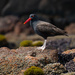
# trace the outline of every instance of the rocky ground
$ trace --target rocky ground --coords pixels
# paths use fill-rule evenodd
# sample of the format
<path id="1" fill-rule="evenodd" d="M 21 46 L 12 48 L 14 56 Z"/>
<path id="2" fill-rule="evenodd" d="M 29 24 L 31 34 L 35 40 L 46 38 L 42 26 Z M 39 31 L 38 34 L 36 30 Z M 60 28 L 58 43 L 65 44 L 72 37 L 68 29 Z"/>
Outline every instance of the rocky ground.
<path id="1" fill-rule="evenodd" d="M 75 64 L 75 49 L 71 49 L 70 44 L 71 46 L 71 40 L 69 39 L 59 39 L 61 40 L 52 41 L 48 40 L 46 47 L 46 49 L 42 52 L 41 50 L 37 50 L 37 48 L 35 47 L 20 47 L 16 49 L 10 49 L 6 47 L 4 47 L 0 48 L 0 75 L 23 75 L 23 73 L 28 67 L 33 66 L 37 66 L 43 69 L 43 70 L 45 74 L 46 75 L 75 75 L 75 66 L 74 68 Z"/>

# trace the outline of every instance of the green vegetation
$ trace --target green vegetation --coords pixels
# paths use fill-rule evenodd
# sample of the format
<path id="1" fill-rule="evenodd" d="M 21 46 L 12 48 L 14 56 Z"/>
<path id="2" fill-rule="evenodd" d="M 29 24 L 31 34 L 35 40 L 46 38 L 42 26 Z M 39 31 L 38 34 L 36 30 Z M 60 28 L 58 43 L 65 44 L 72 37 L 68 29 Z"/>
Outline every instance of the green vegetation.
<path id="1" fill-rule="evenodd" d="M 30 40 L 25 40 L 21 42 L 20 45 L 22 47 L 32 46 L 32 41 Z"/>
<path id="2" fill-rule="evenodd" d="M 0 34 L 0 41 L 2 41 L 6 40 L 5 36 Z"/>
<path id="3" fill-rule="evenodd" d="M 32 43 L 32 46 L 42 46 L 43 44 L 43 42 L 41 41 L 36 41 Z"/>
<path id="4" fill-rule="evenodd" d="M 38 67 L 34 66 L 33 66 L 29 68 L 24 72 L 24 75 L 44 75 L 44 73 L 42 69 Z"/>
<path id="5" fill-rule="evenodd" d="M 0 34 L 0 47 L 5 46 L 7 43 L 5 36 Z"/>
<path id="6" fill-rule="evenodd" d="M 43 45 L 43 42 L 41 41 L 37 41 L 33 42 L 30 40 L 25 40 L 20 43 L 20 47 L 24 47 L 33 46 L 39 46 Z"/>

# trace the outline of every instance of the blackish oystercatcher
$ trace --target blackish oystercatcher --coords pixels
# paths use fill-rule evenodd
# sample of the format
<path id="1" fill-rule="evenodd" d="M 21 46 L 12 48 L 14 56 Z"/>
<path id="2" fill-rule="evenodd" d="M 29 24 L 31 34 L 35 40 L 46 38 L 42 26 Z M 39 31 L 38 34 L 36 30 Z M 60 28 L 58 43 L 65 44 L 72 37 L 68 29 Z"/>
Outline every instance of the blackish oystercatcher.
<path id="1" fill-rule="evenodd" d="M 42 49 L 42 52 L 46 47 L 46 45 L 47 37 L 50 36 L 63 35 L 67 35 L 65 31 L 57 27 L 50 23 L 43 21 L 39 20 L 37 16 L 34 14 L 30 14 L 29 19 L 28 19 L 23 23 L 25 24 L 30 21 L 30 24 L 33 29 L 34 29 L 35 33 L 36 33 L 41 36 L 45 39 L 44 43 L 42 47 L 38 47 L 37 49 Z"/>

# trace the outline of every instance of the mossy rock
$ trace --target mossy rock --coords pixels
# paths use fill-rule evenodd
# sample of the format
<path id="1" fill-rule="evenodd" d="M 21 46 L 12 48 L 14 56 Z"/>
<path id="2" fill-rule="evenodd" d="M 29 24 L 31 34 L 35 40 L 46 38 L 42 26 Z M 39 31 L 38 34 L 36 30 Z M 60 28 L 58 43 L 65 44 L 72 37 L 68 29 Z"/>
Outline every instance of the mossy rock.
<path id="1" fill-rule="evenodd" d="M 29 68 L 24 72 L 24 75 L 44 75 L 44 73 L 42 69 L 38 67 L 34 66 L 33 66 Z"/>
<path id="2" fill-rule="evenodd" d="M 20 45 L 22 47 L 32 46 L 32 41 L 30 40 L 25 40 L 21 42 Z"/>
<path id="3" fill-rule="evenodd" d="M 0 41 L 2 41 L 6 40 L 5 36 L 0 34 Z"/>
<path id="4" fill-rule="evenodd" d="M 32 46 L 42 46 L 43 44 L 43 42 L 41 41 L 36 41 L 32 43 Z"/>
<path id="5" fill-rule="evenodd" d="M 7 41 L 4 35 L 0 34 L 0 47 L 5 46 L 7 45 Z"/>

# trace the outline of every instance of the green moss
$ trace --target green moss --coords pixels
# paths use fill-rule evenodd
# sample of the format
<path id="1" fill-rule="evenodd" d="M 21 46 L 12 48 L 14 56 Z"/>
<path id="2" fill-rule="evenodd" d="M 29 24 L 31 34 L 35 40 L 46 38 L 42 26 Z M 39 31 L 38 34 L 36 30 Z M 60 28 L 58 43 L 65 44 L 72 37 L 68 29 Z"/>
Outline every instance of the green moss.
<path id="1" fill-rule="evenodd" d="M 32 46 L 42 46 L 43 44 L 43 42 L 41 41 L 36 41 L 32 43 Z"/>
<path id="2" fill-rule="evenodd" d="M 30 40 L 25 40 L 21 42 L 20 45 L 22 47 L 32 46 L 32 41 Z"/>
<path id="3" fill-rule="evenodd" d="M 0 47 L 6 46 L 7 45 L 7 41 L 5 37 L 5 36 L 0 34 Z"/>
<path id="4" fill-rule="evenodd" d="M 34 66 L 33 66 L 29 68 L 24 72 L 24 75 L 44 75 L 44 73 L 41 68 Z"/>
<path id="5" fill-rule="evenodd" d="M 0 34 L 0 41 L 2 41 L 6 40 L 5 36 Z"/>

